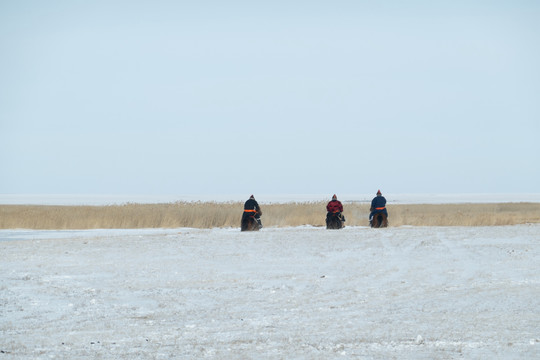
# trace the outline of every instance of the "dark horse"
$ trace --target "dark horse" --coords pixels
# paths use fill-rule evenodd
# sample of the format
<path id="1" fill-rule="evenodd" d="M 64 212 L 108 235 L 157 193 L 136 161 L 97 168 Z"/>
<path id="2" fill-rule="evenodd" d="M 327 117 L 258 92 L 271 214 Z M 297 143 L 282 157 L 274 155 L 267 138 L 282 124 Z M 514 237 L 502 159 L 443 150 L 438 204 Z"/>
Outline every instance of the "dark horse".
<path id="1" fill-rule="evenodd" d="M 261 227 L 260 223 L 256 219 L 254 214 L 250 213 L 244 213 L 241 220 L 241 231 L 259 231 Z"/>
<path id="2" fill-rule="evenodd" d="M 388 223 L 387 214 L 383 212 L 381 212 L 375 214 L 370 222 L 370 226 L 373 228 L 378 228 L 387 227 Z"/>
<path id="3" fill-rule="evenodd" d="M 326 225 L 327 229 L 339 229 L 343 228 L 343 224 L 344 220 L 341 214 L 342 213 L 328 213 L 327 216 L 326 221 Z"/>

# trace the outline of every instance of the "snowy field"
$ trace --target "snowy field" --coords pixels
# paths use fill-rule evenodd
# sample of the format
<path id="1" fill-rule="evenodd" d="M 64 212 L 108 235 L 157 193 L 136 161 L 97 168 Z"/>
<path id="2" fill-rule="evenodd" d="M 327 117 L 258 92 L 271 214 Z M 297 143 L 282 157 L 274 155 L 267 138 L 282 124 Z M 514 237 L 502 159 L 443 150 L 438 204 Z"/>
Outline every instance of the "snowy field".
<path id="1" fill-rule="evenodd" d="M 183 359 L 206 358 L 229 359 L 323 359 L 346 358 L 391 359 L 540 359 L 540 224 L 497 227 L 399 227 L 376 230 L 364 227 L 351 227 L 334 231 L 316 227 L 266 228 L 257 233 L 242 233 L 237 229 L 180 229 L 53 231 L 0 230 L 0 359 Z"/>

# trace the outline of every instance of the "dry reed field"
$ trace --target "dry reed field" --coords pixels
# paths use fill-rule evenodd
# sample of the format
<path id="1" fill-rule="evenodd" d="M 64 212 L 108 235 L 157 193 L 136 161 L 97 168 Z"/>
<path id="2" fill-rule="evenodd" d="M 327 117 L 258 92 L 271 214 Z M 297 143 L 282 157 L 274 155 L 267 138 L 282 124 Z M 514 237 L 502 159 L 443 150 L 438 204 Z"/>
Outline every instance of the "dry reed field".
<path id="1" fill-rule="evenodd" d="M 176 228 L 180 227 L 201 228 L 214 228 L 239 227 L 244 203 L 236 202 L 223 203 L 211 202 L 178 202 L 165 204 L 136 204 L 132 203 L 121 205 L 97 206 L 6 205 L 0 205 L 0 229 L 118 229 L 141 228 Z M 388 205 L 389 219 L 389 226 L 485 226 L 508 225 L 531 223 L 540 223 L 540 203 L 492 203 L 486 204 L 410 204 Z M 324 226 L 326 213 L 326 202 L 308 202 L 304 203 L 269 204 L 261 203 L 263 226 L 268 227 L 282 227 L 303 225 Z M 345 226 L 368 226 L 369 203 L 344 203 L 344 214 L 347 220 Z"/>

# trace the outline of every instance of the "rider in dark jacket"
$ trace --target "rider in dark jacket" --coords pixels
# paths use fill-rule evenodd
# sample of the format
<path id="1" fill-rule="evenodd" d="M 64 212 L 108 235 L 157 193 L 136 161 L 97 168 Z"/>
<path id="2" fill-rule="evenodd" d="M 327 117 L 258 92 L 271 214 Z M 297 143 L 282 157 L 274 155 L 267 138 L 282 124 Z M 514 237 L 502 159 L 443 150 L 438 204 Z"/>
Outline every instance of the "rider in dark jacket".
<path id="1" fill-rule="evenodd" d="M 388 217 L 388 213 L 386 209 L 386 201 L 385 197 L 381 196 L 383 195 L 379 189 L 376 195 L 377 195 L 372 201 L 370 210 L 371 212 L 369 218 L 370 222 L 372 220 L 374 215 L 378 213 L 383 213 L 387 215 Z"/>
<path id="2" fill-rule="evenodd" d="M 262 214 L 262 212 L 257 201 L 255 200 L 254 195 L 251 195 L 249 199 L 245 202 L 244 207 L 244 211 L 242 217 L 242 222 L 246 220 L 250 216 L 254 213 L 254 217 L 257 221 L 260 227 L 262 227 L 262 223 L 260 217 Z"/>

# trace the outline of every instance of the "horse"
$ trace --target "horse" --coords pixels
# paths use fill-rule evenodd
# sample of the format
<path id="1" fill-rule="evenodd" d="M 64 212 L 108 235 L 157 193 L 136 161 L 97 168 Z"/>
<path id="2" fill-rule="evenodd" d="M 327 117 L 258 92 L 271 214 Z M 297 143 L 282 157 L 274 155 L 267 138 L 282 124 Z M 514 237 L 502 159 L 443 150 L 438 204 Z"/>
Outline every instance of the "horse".
<path id="1" fill-rule="evenodd" d="M 379 212 L 381 213 L 376 213 L 370 221 L 370 226 L 373 228 L 378 228 L 387 227 L 388 223 L 387 214 L 383 212 Z"/>
<path id="2" fill-rule="evenodd" d="M 257 220 L 253 214 L 249 214 L 246 216 L 247 215 L 242 216 L 241 223 L 241 231 L 259 231 L 262 226 L 261 225 Z"/>
<path id="3" fill-rule="evenodd" d="M 329 229 L 339 229 L 343 228 L 343 223 L 344 221 L 342 216 L 341 213 L 331 213 L 333 214 L 328 214 L 326 220 L 326 228 Z"/>

